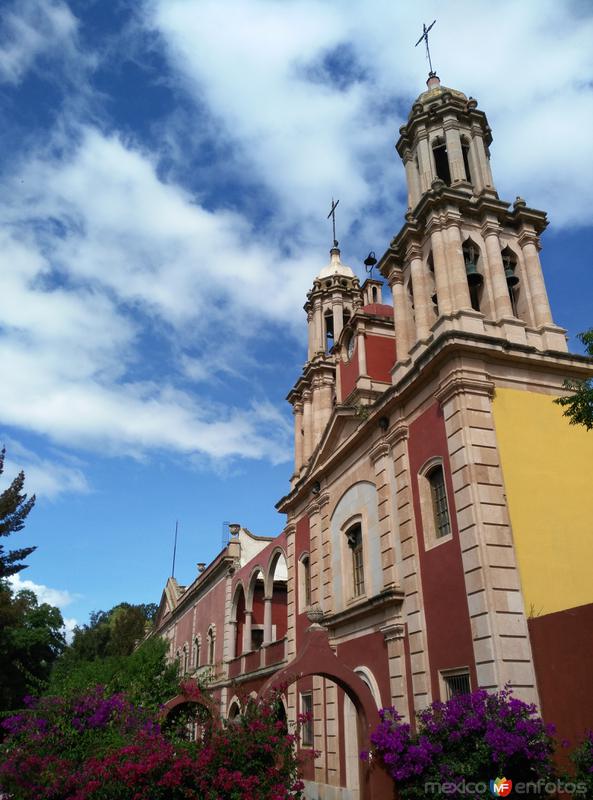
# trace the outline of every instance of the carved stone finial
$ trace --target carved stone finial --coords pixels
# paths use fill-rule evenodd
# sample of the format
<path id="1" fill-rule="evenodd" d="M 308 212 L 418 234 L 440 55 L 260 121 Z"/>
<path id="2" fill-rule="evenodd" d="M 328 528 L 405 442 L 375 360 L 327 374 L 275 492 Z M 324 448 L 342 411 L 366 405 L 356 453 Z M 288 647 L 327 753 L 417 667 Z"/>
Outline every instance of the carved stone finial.
<path id="1" fill-rule="evenodd" d="M 314 604 L 307 609 L 306 614 L 307 617 L 311 623 L 311 627 L 316 628 L 320 628 L 324 627 L 321 623 L 324 617 L 324 612 L 319 604 Z"/>

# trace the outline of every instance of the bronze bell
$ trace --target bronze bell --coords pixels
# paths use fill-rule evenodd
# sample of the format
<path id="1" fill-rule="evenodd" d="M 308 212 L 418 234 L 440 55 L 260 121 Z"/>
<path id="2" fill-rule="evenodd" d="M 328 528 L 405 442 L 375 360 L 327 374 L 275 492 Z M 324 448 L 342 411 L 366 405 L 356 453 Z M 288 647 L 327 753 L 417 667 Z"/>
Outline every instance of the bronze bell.
<path id="1" fill-rule="evenodd" d="M 515 275 L 514 270 L 510 265 L 509 267 L 505 268 L 505 274 L 508 286 L 512 288 L 518 285 L 519 279 L 517 275 Z"/>
<path id="2" fill-rule="evenodd" d="M 475 250 L 473 246 L 470 245 L 466 251 L 464 248 L 465 265 L 468 283 L 471 286 L 480 286 L 483 282 L 483 276 L 478 272 L 476 264 Z"/>

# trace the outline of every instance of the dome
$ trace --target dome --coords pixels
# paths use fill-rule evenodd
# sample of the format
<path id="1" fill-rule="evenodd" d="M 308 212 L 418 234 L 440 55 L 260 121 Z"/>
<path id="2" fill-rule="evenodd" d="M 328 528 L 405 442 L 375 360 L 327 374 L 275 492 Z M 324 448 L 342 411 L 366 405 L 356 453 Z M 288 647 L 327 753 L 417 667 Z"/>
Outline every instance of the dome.
<path id="1" fill-rule="evenodd" d="M 317 277 L 320 279 L 331 277 L 335 275 L 340 275 L 351 278 L 355 277 L 353 270 L 348 266 L 342 263 L 340 259 L 340 251 L 336 246 L 330 250 L 331 258 L 330 263 L 320 271 Z"/>
<path id="2" fill-rule="evenodd" d="M 447 93 L 453 96 L 455 98 L 467 102 L 468 98 L 463 92 L 441 85 L 440 80 L 435 74 L 427 80 L 428 89 L 420 94 L 416 99 L 414 104 L 421 104 L 425 106 L 437 99 L 444 94 Z"/>

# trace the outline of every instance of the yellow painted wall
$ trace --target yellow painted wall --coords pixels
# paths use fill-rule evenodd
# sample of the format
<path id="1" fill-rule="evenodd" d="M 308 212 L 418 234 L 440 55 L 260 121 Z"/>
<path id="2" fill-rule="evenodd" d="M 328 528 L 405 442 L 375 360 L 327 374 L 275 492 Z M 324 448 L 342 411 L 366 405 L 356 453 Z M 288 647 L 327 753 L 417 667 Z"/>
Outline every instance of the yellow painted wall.
<path id="1" fill-rule="evenodd" d="M 570 425 L 550 396 L 532 392 L 509 389 L 497 389 L 493 404 L 494 417 L 509 509 L 527 614 L 546 614 L 593 602 L 593 433 L 580 426 Z"/>

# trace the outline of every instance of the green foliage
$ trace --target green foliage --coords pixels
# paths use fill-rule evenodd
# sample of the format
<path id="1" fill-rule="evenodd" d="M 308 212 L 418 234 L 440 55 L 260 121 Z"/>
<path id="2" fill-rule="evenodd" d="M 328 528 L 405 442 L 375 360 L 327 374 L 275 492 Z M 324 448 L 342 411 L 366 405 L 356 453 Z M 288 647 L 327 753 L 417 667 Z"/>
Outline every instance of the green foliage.
<path id="1" fill-rule="evenodd" d="M 6 536 L 19 531 L 24 527 L 24 523 L 35 502 L 35 495 L 27 500 L 27 495 L 23 492 L 25 476 L 22 470 L 6 490 L 0 493 L 0 536 Z M 0 543 L 0 580 L 20 571 L 27 566 L 21 562 L 37 548 L 29 547 L 6 552 Z M 4 447 L 0 452 L 0 475 L 3 474 L 5 455 Z"/>
<path id="2" fill-rule="evenodd" d="M 156 605 L 152 604 L 133 605 L 125 602 L 117 605 L 107 612 L 99 611 L 91 613 L 89 624 L 75 629 L 72 643 L 65 656 L 73 661 L 81 660 L 88 661 L 114 656 L 125 656 L 131 654 L 139 641 L 144 638 L 147 628 L 151 627 L 155 614 Z"/>
<path id="3" fill-rule="evenodd" d="M 585 790 L 580 795 L 588 798 L 593 797 L 593 731 L 589 730 L 587 733 L 583 742 L 575 750 L 571 755 L 571 759 L 574 765 L 574 777 L 570 776 L 567 778 L 567 782 L 572 781 L 580 785 L 580 788 Z"/>
<path id="4" fill-rule="evenodd" d="M 52 665 L 65 646 L 63 631 L 63 620 L 59 610 L 45 603 L 39 604 L 35 595 L 29 591 L 20 591 L 15 595 L 7 583 L 0 582 L 0 682 L 0 713 L 20 707 L 24 696 L 29 693 L 37 693 L 49 678 Z"/>
<path id="5" fill-rule="evenodd" d="M 124 692 L 131 702 L 145 708 L 155 710 L 168 700 L 175 696 L 178 690 L 178 664 L 167 662 L 168 644 L 159 637 L 149 637 L 139 648 L 129 655 L 109 656 L 87 660 L 73 657 L 71 650 L 67 650 L 56 663 L 51 676 L 47 693 L 51 695 L 71 696 L 85 691 L 96 685 L 104 686 L 107 695 Z"/>
<path id="6" fill-rule="evenodd" d="M 563 387 L 571 391 L 571 395 L 554 400 L 557 404 L 564 408 L 564 416 L 568 417 L 571 424 L 582 425 L 588 430 L 593 430 L 593 379 L 583 380 L 584 381 L 566 380 Z M 579 334 L 579 338 L 584 345 L 588 355 L 593 357 L 593 329 Z"/>

